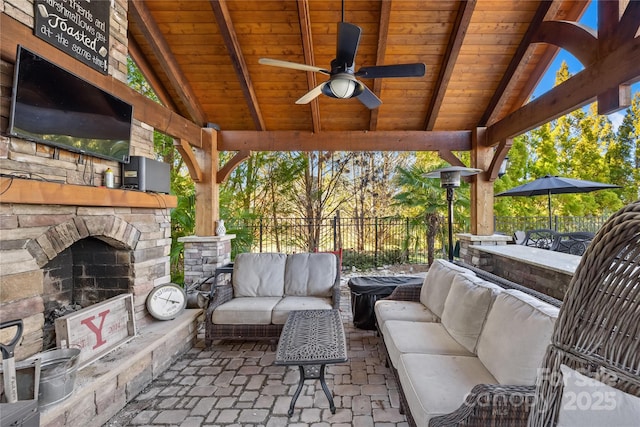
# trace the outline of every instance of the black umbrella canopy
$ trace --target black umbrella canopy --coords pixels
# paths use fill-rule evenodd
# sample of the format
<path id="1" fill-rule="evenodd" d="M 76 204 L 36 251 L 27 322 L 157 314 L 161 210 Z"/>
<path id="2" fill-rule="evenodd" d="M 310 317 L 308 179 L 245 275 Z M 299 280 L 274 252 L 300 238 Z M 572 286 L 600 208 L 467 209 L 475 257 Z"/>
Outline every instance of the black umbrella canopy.
<path id="1" fill-rule="evenodd" d="M 599 190 L 617 188 L 621 186 L 597 182 L 548 175 L 543 177 L 500 193 L 495 197 L 510 196 L 527 196 L 548 195 L 549 224 L 549 228 L 552 228 L 551 194 L 586 193 Z"/>

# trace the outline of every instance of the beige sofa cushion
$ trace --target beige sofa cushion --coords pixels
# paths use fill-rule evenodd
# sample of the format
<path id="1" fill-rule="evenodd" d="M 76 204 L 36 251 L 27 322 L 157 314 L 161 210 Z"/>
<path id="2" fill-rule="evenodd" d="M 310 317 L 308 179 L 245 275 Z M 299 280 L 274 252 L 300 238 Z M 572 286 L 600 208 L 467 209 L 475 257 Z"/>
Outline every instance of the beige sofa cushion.
<path id="1" fill-rule="evenodd" d="M 232 281 L 234 297 L 273 297 L 277 296 L 282 297 L 284 294 L 284 278 L 286 255 L 278 253 L 243 253 L 237 255 L 234 262 L 234 271 L 232 277 Z"/>
<path id="2" fill-rule="evenodd" d="M 231 300 L 215 308 L 212 315 L 212 323 L 217 324 L 271 324 L 272 312 L 274 308 L 283 297 L 239 297 Z"/>
<path id="3" fill-rule="evenodd" d="M 488 312 L 497 294 L 503 291 L 501 287 L 474 276 L 458 274 L 454 278 L 444 306 L 441 322 L 451 336 L 469 351 L 475 353 L 477 342 Z"/>
<path id="4" fill-rule="evenodd" d="M 578 372 L 561 363 L 560 367 L 564 384 L 557 423 L 557 427 L 596 427 L 600 426 L 637 427 L 640 423 L 640 397 L 629 394 Z"/>
<path id="5" fill-rule="evenodd" d="M 287 256 L 284 280 L 284 294 L 294 296 L 304 296 L 331 297 L 337 274 L 337 262 L 336 255 L 329 253 L 300 253 Z"/>
<path id="6" fill-rule="evenodd" d="M 461 345 L 449 335 L 441 323 L 390 320 L 385 323 L 383 331 L 383 337 L 388 354 L 393 366 L 397 369 L 397 365 L 401 354 L 410 353 L 475 356 Z"/>
<path id="7" fill-rule="evenodd" d="M 386 322 L 390 320 L 400 320 L 420 322 L 439 322 L 439 318 L 420 302 L 411 301 L 391 300 L 382 299 L 375 302 L 374 310 L 378 327 L 382 331 Z"/>
<path id="8" fill-rule="evenodd" d="M 463 404 L 466 396 L 476 384 L 497 384 L 496 380 L 481 363 L 477 357 L 469 356 L 453 356 L 409 353 L 400 357 L 398 367 L 398 376 L 411 413 L 417 426 L 427 426 L 432 417 L 450 413 L 455 410 Z"/>
<path id="9" fill-rule="evenodd" d="M 489 313 L 478 343 L 477 353 L 479 358 L 500 384 L 529 385 L 534 385 L 538 368 L 541 366 L 546 349 L 549 344 L 559 309 L 520 291 L 514 290 L 505 290 L 498 296 Z"/>
<path id="10" fill-rule="evenodd" d="M 458 266 L 442 259 L 436 259 L 430 267 L 422 286 L 420 296 L 420 301 L 433 313 L 438 317 L 442 317 L 445 301 L 449 292 L 454 277 L 460 274 L 475 276 L 473 272 L 467 269 Z"/>
<path id="11" fill-rule="evenodd" d="M 284 324 L 288 317 L 289 312 L 295 310 L 309 310 L 332 309 L 332 298 L 312 297 L 284 296 L 274 308 L 272 313 L 271 322 L 274 324 Z"/>

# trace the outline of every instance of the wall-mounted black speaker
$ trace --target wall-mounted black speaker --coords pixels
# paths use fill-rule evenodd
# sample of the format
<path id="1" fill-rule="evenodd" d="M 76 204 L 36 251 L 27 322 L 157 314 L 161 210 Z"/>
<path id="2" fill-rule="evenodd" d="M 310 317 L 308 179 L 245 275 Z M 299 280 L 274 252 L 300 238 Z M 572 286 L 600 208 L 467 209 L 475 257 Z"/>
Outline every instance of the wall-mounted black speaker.
<path id="1" fill-rule="evenodd" d="M 136 189 L 145 192 L 170 193 L 170 165 L 166 163 L 158 161 L 141 156 L 130 156 L 129 163 L 122 164 L 122 188 Z"/>

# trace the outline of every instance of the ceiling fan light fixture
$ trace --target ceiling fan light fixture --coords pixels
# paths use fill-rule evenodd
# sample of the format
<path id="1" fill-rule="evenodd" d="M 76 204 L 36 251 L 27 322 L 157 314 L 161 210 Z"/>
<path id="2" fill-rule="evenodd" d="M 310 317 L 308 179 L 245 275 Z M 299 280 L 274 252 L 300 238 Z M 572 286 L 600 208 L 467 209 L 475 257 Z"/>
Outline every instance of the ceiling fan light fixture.
<path id="1" fill-rule="evenodd" d="M 353 96 L 356 89 L 358 85 L 353 79 L 345 78 L 333 78 L 328 84 L 330 90 L 333 95 L 337 98 L 345 99 Z"/>

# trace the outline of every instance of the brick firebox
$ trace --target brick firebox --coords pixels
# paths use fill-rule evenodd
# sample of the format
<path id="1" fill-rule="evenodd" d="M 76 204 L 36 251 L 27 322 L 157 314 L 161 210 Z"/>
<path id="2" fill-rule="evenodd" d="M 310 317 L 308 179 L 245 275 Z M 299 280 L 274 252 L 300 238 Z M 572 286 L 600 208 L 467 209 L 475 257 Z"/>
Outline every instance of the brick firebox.
<path id="1" fill-rule="evenodd" d="M 67 264 L 69 257 L 69 248 L 80 245 L 102 245 L 113 248 L 116 254 L 129 260 L 126 267 L 129 272 L 124 286 L 115 292 L 120 293 L 129 292 L 134 295 L 135 316 L 137 324 L 142 327 L 151 321 L 145 309 L 145 298 L 153 287 L 170 281 L 169 253 L 171 244 L 170 227 L 170 212 L 168 208 L 130 207 L 109 207 L 15 204 L 1 203 L 0 208 L 0 320 L 24 319 L 23 341 L 15 350 L 18 361 L 43 350 L 43 332 L 45 324 L 45 301 L 52 285 L 50 281 L 51 266 L 57 263 Z M 122 270 L 113 266 L 104 270 L 120 275 Z M 98 299 L 106 298 L 106 293 L 90 292 Z M 115 281 L 122 279 L 114 277 Z"/>

